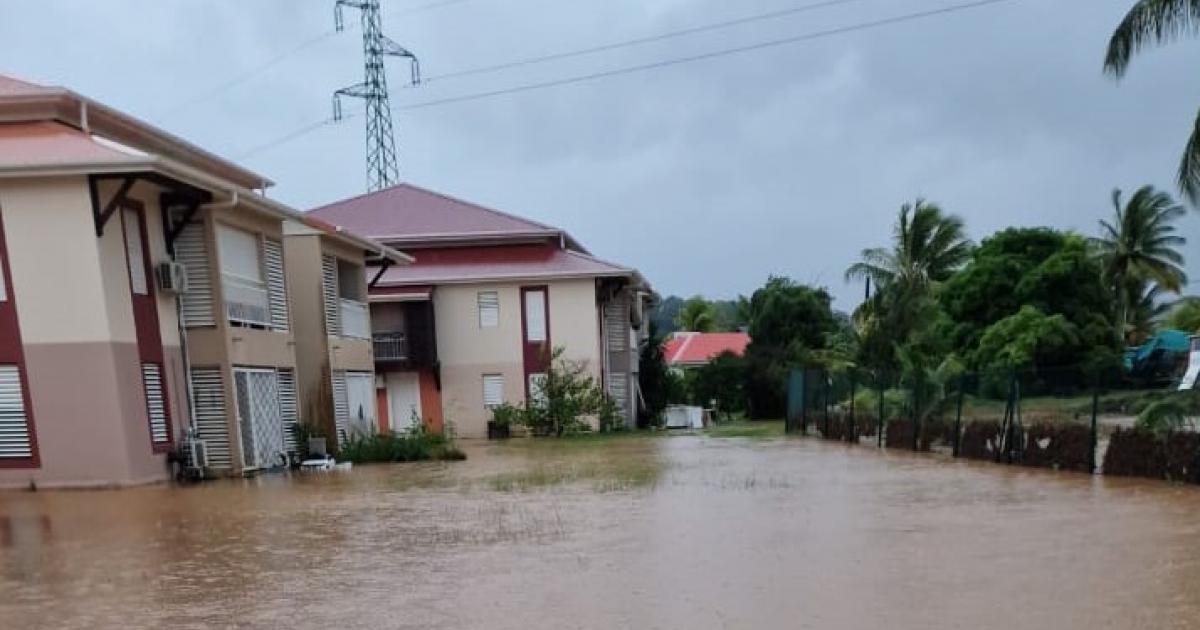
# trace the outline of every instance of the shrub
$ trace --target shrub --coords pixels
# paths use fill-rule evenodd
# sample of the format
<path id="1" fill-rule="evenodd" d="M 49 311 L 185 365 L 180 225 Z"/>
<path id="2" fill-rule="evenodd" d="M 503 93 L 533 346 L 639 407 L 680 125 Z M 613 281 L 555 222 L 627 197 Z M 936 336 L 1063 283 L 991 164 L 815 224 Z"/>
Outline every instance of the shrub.
<path id="1" fill-rule="evenodd" d="M 1163 441 L 1154 432 L 1138 429 L 1125 429 L 1119 428 L 1111 435 L 1104 459 L 1103 473 L 1107 475 L 1148 477 L 1161 479 L 1166 476 L 1167 460 Z"/>
<path id="2" fill-rule="evenodd" d="M 493 408 L 493 418 L 496 422 L 524 425 L 536 436 L 546 436 L 585 432 L 591 429 L 585 418 L 596 417 L 601 431 L 623 430 L 625 423 L 621 410 L 593 376 L 588 373 L 585 363 L 562 359 L 563 350 L 559 348 L 553 352 L 551 365 L 547 370 L 537 393 L 522 408 L 506 403 Z"/>
<path id="3" fill-rule="evenodd" d="M 1001 422 L 993 420 L 982 420 L 968 423 L 964 428 L 960 441 L 959 455 L 966 458 L 982 460 L 994 460 L 1000 442 Z"/>
<path id="4" fill-rule="evenodd" d="M 354 435 L 339 449 L 339 454 L 342 459 L 355 463 L 382 462 L 407 462 L 433 460 L 466 460 L 466 455 L 460 450 L 446 436 L 429 433 L 421 422 L 407 430 L 399 433 L 389 432 L 372 434 Z"/>
<path id="5" fill-rule="evenodd" d="M 1189 432 L 1180 432 L 1169 435 L 1165 441 L 1164 450 L 1166 474 L 1170 480 L 1192 483 L 1200 483 L 1200 434 Z"/>
<path id="6" fill-rule="evenodd" d="M 1037 422 L 1027 429 L 1023 463 L 1029 466 L 1054 468 L 1062 470 L 1073 470 L 1090 473 L 1091 461 L 1091 434 L 1090 427 L 1076 423 Z"/>
<path id="7" fill-rule="evenodd" d="M 912 448 L 914 439 L 914 424 L 911 419 L 903 418 L 895 418 L 887 421 L 885 429 L 885 445 L 889 448 Z"/>

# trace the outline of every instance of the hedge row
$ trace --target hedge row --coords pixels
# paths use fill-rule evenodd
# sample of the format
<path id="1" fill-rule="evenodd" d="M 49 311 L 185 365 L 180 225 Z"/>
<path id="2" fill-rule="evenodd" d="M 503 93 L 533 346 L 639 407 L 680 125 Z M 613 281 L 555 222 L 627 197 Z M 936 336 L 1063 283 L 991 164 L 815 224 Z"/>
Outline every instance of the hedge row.
<path id="1" fill-rule="evenodd" d="M 1164 438 L 1152 432 L 1136 429 L 1118 429 L 1111 437 L 1105 454 L 1103 472 L 1108 475 L 1144 477 L 1194 483 L 1200 483 L 1200 434 L 1187 432 L 1169 434 Z"/>

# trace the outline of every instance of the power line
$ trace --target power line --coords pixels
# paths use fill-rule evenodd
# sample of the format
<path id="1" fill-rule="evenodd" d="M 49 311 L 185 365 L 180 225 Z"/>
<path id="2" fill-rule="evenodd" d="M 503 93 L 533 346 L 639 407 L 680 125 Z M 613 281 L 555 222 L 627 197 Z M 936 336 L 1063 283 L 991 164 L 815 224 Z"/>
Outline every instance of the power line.
<path id="1" fill-rule="evenodd" d="M 977 0 L 972 2 L 866 22 L 747 45 L 659 61 L 629 66 L 559 79 L 417 103 L 398 108 L 401 110 L 413 110 L 448 104 L 487 98 L 546 88 L 583 82 L 743 53 L 823 38 L 831 36 L 918 20 L 1015 0 Z"/>
<path id="2" fill-rule="evenodd" d="M 525 59 L 451 72 L 425 78 L 426 82 L 464 77 L 570 58 L 655 42 L 757 22 L 764 21 L 836 6 L 866 1 L 867 0 L 826 0 L 821 2 L 807 4 L 769 12 L 654 35 L 636 38 L 575 50 L 538 56 Z"/>
<path id="3" fill-rule="evenodd" d="M 331 29 L 318 36 L 308 39 L 293 47 L 244 72 L 193 97 L 175 104 L 163 111 L 162 116 L 170 115 L 211 99 L 218 95 L 259 75 L 290 57 L 323 41 L 337 34 L 336 30 Z"/>
<path id="4" fill-rule="evenodd" d="M 705 53 L 634 65 L 553 80 L 476 93 L 427 101 L 400 107 L 395 111 L 415 110 L 450 104 L 483 99 L 558 86 L 573 84 L 710 59 L 824 38 L 837 35 L 930 18 L 1008 2 L 1016 0 L 975 0 L 975 1 L 860 23 L 747 45 L 722 49 Z M 290 141 L 316 128 L 331 123 L 331 119 L 325 119 L 243 153 L 238 158 L 243 159 Z"/>
<path id="5" fill-rule="evenodd" d="M 163 111 L 161 115 L 168 116 L 196 105 L 210 100 L 224 92 L 240 85 L 272 68 L 287 59 L 332 37 L 337 34 L 337 29 L 332 29 L 306 40 L 227 80 L 186 100 L 175 103 Z M 458 4 L 474 1 L 475 0 L 442 0 L 400 10 L 392 15 L 401 16 L 410 15 Z M 348 26 L 357 30 L 358 25 Z"/>

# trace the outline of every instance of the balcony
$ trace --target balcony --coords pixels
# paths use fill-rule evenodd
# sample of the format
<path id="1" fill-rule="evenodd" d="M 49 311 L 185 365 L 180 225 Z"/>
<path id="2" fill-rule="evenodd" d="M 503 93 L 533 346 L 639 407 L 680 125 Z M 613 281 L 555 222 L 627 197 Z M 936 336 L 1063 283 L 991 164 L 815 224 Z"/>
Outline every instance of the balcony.
<path id="1" fill-rule="evenodd" d="M 221 273 L 225 297 L 226 313 L 230 322 L 253 326 L 270 326 L 270 312 L 268 291 L 264 282 L 228 273 Z"/>
<path id="2" fill-rule="evenodd" d="M 371 333 L 369 308 L 367 304 L 353 300 L 343 298 L 339 300 L 341 335 L 345 337 L 364 339 L 371 339 Z"/>
<path id="3" fill-rule="evenodd" d="M 373 335 L 374 360 L 383 362 L 404 361 L 409 360 L 409 345 L 407 337 L 403 332 L 380 332 Z"/>

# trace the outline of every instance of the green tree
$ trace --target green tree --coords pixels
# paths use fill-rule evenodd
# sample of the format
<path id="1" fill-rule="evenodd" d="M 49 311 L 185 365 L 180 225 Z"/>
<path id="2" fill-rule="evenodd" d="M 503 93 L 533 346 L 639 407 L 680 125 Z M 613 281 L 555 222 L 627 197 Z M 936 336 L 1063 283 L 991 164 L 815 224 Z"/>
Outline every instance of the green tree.
<path id="1" fill-rule="evenodd" d="M 830 334 L 836 330 L 837 324 L 831 308 L 832 299 L 826 291 L 798 284 L 787 277 L 770 277 L 764 287 L 754 292 L 749 301 L 750 318 L 749 333 L 751 340 L 746 352 L 746 392 L 751 416 L 757 418 L 780 417 L 784 410 L 784 395 L 787 376 L 790 368 L 816 358 L 815 352 L 824 349 Z"/>
<path id="2" fill-rule="evenodd" d="M 679 330 L 694 332 L 710 332 L 716 329 L 717 321 L 717 311 L 712 303 L 700 296 L 693 296 L 685 301 L 675 319 L 675 323 Z"/>
<path id="3" fill-rule="evenodd" d="M 692 404 L 707 406 L 715 402 L 717 413 L 726 415 L 746 411 L 746 400 L 744 387 L 745 379 L 745 360 L 731 352 L 724 352 L 711 360 L 708 364 L 690 371 L 687 376 L 688 387 Z"/>
<path id="4" fill-rule="evenodd" d="M 1200 21 L 1200 3 L 1195 0 L 1137 0 L 1111 36 L 1104 63 L 1105 71 L 1119 79 L 1124 76 L 1133 56 L 1148 46 L 1166 44 L 1184 35 L 1194 34 Z M 1186 197 L 1195 205 L 1200 203 L 1200 114 L 1197 119 L 1183 153 L 1177 175 L 1178 185 Z"/>
<path id="5" fill-rule="evenodd" d="M 1172 305 L 1166 317 L 1165 324 L 1169 328 L 1200 334 L 1200 298 L 1190 297 L 1180 300 Z"/>
<path id="6" fill-rule="evenodd" d="M 1101 260 L 1104 277 L 1116 298 L 1118 309 L 1118 323 L 1121 336 L 1128 342 L 1136 341 L 1135 308 L 1152 284 L 1156 284 L 1164 291 L 1178 293 L 1187 282 L 1183 256 L 1177 249 L 1185 244 L 1187 240 L 1177 234 L 1173 223 L 1185 214 L 1183 207 L 1175 204 L 1169 195 L 1145 186 L 1136 191 L 1126 204 L 1122 204 L 1120 190 L 1114 190 L 1112 197 L 1115 215 L 1115 222 L 1101 221 L 1101 236 L 1091 240 Z"/>
<path id="7" fill-rule="evenodd" d="M 897 366 L 895 348 L 928 323 L 928 309 L 932 307 L 930 299 L 935 286 L 949 278 L 970 256 L 973 244 L 966 238 L 963 222 L 958 216 L 944 214 L 939 206 L 918 199 L 915 204 L 904 204 L 901 208 L 890 248 L 871 248 L 862 251 L 860 261 L 850 266 L 844 275 L 848 281 L 867 280 L 875 286 L 875 294 L 856 311 L 860 340 L 860 359 L 863 364 L 877 368 L 893 368 Z"/>
<path id="8" fill-rule="evenodd" d="M 665 338 L 659 331 L 657 323 L 651 319 L 648 338 L 641 347 L 639 361 L 639 388 L 644 405 L 639 408 L 638 423 L 641 428 L 656 426 L 659 422 L 662 413 L 668 404 L 680 401 L 683 397 L 683 387 L 679 377 L 672 372 L 667 365 L 663 353 Z"/>
<path id="9" fill-rule="evenodd" d="M 969 358 L 986 330 L 997 322 L 1018 312 L 1023 306 L 1030 305 L 1048 315 L 1060 314 L 1077 326 L 1086 346 L 1118 347 L 1113 330 L 1114 313 L 1112 296 L 1101 277 L 1100 263 L 1090 252 L 1086 241 L 1080 236 L 1047 228 L 1009 228 L 984 239 L 966 266 L 940 287 L 938 298 L 949 318 L 940 326 L 945 337 L 949 338 L 954 352 L 965 358 Z"/>

